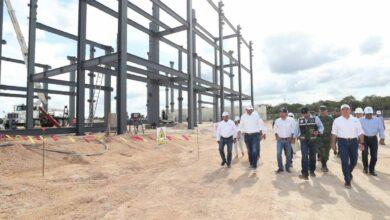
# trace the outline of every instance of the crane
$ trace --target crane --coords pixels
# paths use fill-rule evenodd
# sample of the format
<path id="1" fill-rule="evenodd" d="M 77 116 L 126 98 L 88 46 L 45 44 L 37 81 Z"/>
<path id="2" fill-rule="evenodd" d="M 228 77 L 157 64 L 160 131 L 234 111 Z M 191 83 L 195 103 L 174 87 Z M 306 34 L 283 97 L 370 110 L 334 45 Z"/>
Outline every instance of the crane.
<path id="1" fill-rule="evenodd" d="M 27 67 L 28 51 L 28 47 L 22 32 L 18 21 L 14 10 L 10 0 L 5 0 L 6 7 L 15 31 L 17 37 L 18 43 L 19 43 L 23 58 L 26 65 Z M 41 93 L 37 93 L 39 101 L 36 102 L 35 105 L 39 105 L 42 103 L 46 104 L 47 102 L 45 94 Z M 40 83 L 34 83 L 34 87 L 40 89 L 43 87 Z"/>

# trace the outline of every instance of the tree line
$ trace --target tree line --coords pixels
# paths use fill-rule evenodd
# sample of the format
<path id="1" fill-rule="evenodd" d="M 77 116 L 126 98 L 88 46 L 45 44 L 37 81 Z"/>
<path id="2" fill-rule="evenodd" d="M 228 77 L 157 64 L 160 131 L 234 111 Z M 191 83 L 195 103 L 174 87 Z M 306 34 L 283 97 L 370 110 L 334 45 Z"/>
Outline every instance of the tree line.
<path id="1" fill-rule="evenodd" d="M 279 104 L 275 106 L 267 105 L 267 113 L 271 115 L 274 114 L 278 114 L 280 108 L 285 107 L 291 112 L 295 113 L 299 113 L 302 107 L 308 107 L 311 111 L 318 112 L 321 105 L 327 106 L 330 112 L 333 112 L 336 108 L 340 108 L 341 104 L 346 104 L 350 105 L 352 110 L 354 110 L 359 107 L 363 108 L 367 106 L 370 106 L 374 108 L 374 110 L 390 110 L 390 96 L 386 96 L 384 97 L 372 95 L 373 96 L 365 96 L 362 100 L 358 100 L 352 96 L 348 96 L 344 98 L 339 101 L 323 100 L 309 104 L 305 105 L 297 103 L 292 104 L 284 103 Z"/>

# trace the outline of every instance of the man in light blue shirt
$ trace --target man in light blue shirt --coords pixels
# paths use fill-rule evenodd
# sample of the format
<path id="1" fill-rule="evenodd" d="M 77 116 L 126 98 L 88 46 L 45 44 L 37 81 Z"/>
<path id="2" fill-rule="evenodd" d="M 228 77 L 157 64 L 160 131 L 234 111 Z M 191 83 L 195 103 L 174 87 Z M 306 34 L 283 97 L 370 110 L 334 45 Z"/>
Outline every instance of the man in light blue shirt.
<path id="1" fill-rule="evenodd" d="M 380 118 L 373 116 L 373 107 L 367 107 L 364 109 L 365 117 L 360 119 L 361 124 L 364 131 L 364 143 L 365 147 L 362 153 L 362 158 L 364 169 L 364 173 L 369 173 L 373 176 L 377 176 L 375 170 L 375 166 L 377 161 L 378 145 L 378 140 L 377 136 L 379 133 L 380 140 L 380 144 L 383 145 L 385 144 L 385 140 L 384 127 L 382 122 Z M 369 164 L 368 161 L 368 150 L 370 150 L 371 159 Z"/>

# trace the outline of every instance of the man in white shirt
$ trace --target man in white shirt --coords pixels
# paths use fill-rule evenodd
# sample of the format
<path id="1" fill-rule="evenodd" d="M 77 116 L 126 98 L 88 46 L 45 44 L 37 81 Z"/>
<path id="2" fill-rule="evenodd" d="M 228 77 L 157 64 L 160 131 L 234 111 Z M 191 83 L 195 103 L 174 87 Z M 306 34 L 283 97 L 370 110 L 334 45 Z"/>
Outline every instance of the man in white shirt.
<path id="1" fill-rule="evenodd" d="M 287 116 L 288 112 L 287 108 L 282 108 L 280 111 L 280 118 L 279 118 L 275 121 L 274 130 L 275 135 L 277 142 L 277 154 L 278 170 L 276 170 L 276 174 L 282 173 L 284 170 L 283 166 L 282 153 L 283 149 L 284 149 L 286 157 L 286 163 L 285 168 L 286 172 L 290 173 L 291 154 L 292 148 L 291 143 L 293 139 L 294 132 L 295 126 L 295 122 L 292 118 Z"/>
<path id="2" fill-rule="evenodd" d="M 242 133 L 241 135 L 239 131 L 240 117 L 238 116 L 236 116 L 234 122 L 236 126 L 238 132 L 237 136 L 237 140 L 234 144 L 234 148 L 235 152 L 237 158 L 238 156 L 238 147 L 240 148 L 241 154 L 243 157 L 244 155 L 243 145 L 244 139 Z"/>
<path id="3" fill-rule="evenodd" d="M 252 106 L 246 106 L 246 113 L 242 115 L 239 128 L 240 128 L 240 132 L 244 135 L 244 139 L 247 147 L 248 157 L 251 168 L 255 171 L 257 167 L 258 160 L 260 156 L 260 143 L 261 139 L 266 139 L 266 128 L 263 121 L 260 117 L 258 113 L 254 110 Z"/>
<path id="4" fill-rule="evenodd" d="M 229 169 L 231 167 L 232 151 L 233 144 L 236 140 L 237 135 L 238 131 L 235 124 L 232 120 L 229 119 L 229 113 L 224 111 L 222 115 L 223 119 L 222 121 L 218 123 L 218 125 L 216 133 L 216 138 L 217 142 L 219 145 L 219 151 L 222 161 L 221 166 L 223 166 L 226 164 Z M 227 159 L 225 156 L 224 148 L 226 144 L 227 148 Z"/>
<path id="5" fill-rule="evenodd" d="M 352 172 L 355 167 L 357 163 L 358 157 L 358 147 L 364 150 L 364 132 L 360 122 L 357 118 L 352 116 L 350 106 L 344 103 L 341 107 L 342 116 L 335 119 L 332 128 L 332 147 L 335 152 L 336 150 L 336 139 L 338 144 L 340 154 L 342 169 L 344 177 L 345 183 L 345 187 L 349 189 L 351 188 L 351 181 L 353 178 Z"/>

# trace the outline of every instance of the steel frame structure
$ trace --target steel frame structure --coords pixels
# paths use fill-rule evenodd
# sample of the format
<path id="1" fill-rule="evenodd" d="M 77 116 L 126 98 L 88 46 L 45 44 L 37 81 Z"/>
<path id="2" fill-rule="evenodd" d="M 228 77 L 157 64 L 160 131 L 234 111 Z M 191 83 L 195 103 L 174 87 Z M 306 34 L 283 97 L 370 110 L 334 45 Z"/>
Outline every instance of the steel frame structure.
<path id="1" fill-rule="evenodd" d="M 242 100 L 250 100 L 253 106 L 253 49 L 252 42 L 247 42 L 242 35 L 240 26 L 234 26 L 226 17 L 223 10 L 224 5 L 221 0 L 217 5 L 211 0 L 205 0 L 218 15 L 218 36 L 215 36 L 197 22 L 196 16 L 192 4 L 192 0 L 186 0 L 186 20 L 160 0 L 152 0 L 152 15 L 128 0 L 118 0 L 118 11 L 114 10 L 96 0 L 79 0 L 78 15 L 78 34 L 74 35 L 41 23 L 37 22 L 37 0 L 30 0 L 28 48 L 27 87 L 21 87 L 2 85 L 0 80 L 0 90 L 22 91 L 26 94 L 0 93 L 0 96 L 17 97 L 26 98 L 28 120 L 25 129 L 0 131 L 6 134 L 40 134 L 40 129 L 34 128 L 32 120 L 34 93 L 41 92 L 47 96 L 51 94 L 57 94 L 69 96 L 69 105 L 70 117 L 76 117 L 76 127 L 47 129 L 46 133 L 50 134 L 71 133 L 82 135 L 86 132 L 96 132 L 106 130 L 111 107 L 112 87 L 110 82 L 113 75 L 116 79 L 116 94 L 117 134 L 124 134 L 127 129 L 127 80 L 134 80 L 147 83 L 147 114 L 149 123 L 158 125 L 160 118 L 160 85 L 171 89 L 171 102 L 166 101 L 167 109 L 171 106 L 172 111 L 174 107 L 174 89 L 178 89 L 178 123 L 183 122 L 183 91 L 187 92 L 188 108 L 188 128 L 192 129 L 202 122 L 202 104 L 212 104 L 214 114 L 214 121 L 219 121 L 221 112 L 225 111 L 225 100 L 230 100 L 233 106 L 238 100 L 240 112 L 242 115 Z M 37 29 L 61 36 L 65 38 L 77 41 L 77 57 L 67 57 L 71 64 L 53 69 L 48 65 L 36 63 L 35 58 L 36 33 Z M 116 50 L 111 46 L 102 44 L 86 38 L 87 12 L 87 7 L 93 7 L 117 19 L 118 33 Z M 85 89 L 89 89 L 90 94 L 97 89 L 104 90 L 104 123 L 87 126 L 84 105 L 86 100 Z M 129 25 L 149 36 L 149 47 L 148 60 L 127 52 L 127 29 Z M 174 69 L 172 63 L 170 67 L 160 64 L 160 41 L 176 49 L 178 53 L 178 68 Z M 205 60 L 196 51 L 196 36 L 206 42 L 214 48 L 214 61 Z M 185 30 L 187 34 L 187 41 L 185 46 L 176 43 L 166 38 L 167 35 L 174 34 Z M 133 10 L 151 22 L 148 28 L 134 21 L 128 17 L 128 10 Z M 242 94 L 242 70 L 250 75 L 251 95 Z M 162 10 L 181 24 L 177 27 L 171 27 L 160 20 L 160 10 Z M 232 38 L 237 40 L 237 57 L 224 49 L 224 41 Z M 241 48 L 244 44 L 249 50 L 250 67 L 246 67 L 241 61 Z M 211 82 L 202 78 L 201 63 L 211 67 L 213 75 Z M 6 61 L 23 64 L 23 61 L 2 56 L 2 45 L 6 42 L 2 40 L 0 47 L 0 72 L 1 70 L 1 61 Z M 104 85 L 94 85 L 94 72 L 104 74 Z M 3 4 L 4 0 L 0 0 L 0 39 L 3 39 Z M 48 90 L 48 84 L 68 86 L 70 91 Z M 233 67 L 238 68 L 238 91 L 234 90 L 233 85 L 234 78 Z M 69 81 L 50 78 L 65 73 L 70 73 Z M 224 75 L 230 77 L 231 84 L 229 89 L 224 84 Z M 97 57 L 94 53 L 96 48 L 105 51 L 105 55 Z M 187 72 L 183 72 L 183 56 L 187 56 Z M 44 84 L 43 90 L 34 88 L 34 82 L 39 82 Z M 226 25 L 234 32 L 230 35 L 224 35 L 224 29 Z M 203 101 L 201 96 L 209 96 L 213 98 L 212 102 Z M 43 68 L 42 72 L 34 74 L 34 67 Z M 89 71 L 89 83 L 85 84 L 86 71 Z M 86 54 L 87 44 L 90 48 L 90 56 L 88 60 Z M 90 111 L 94 101 L 89 95 Z M 224 64 L 226 58 L 231 62 Z"/>

